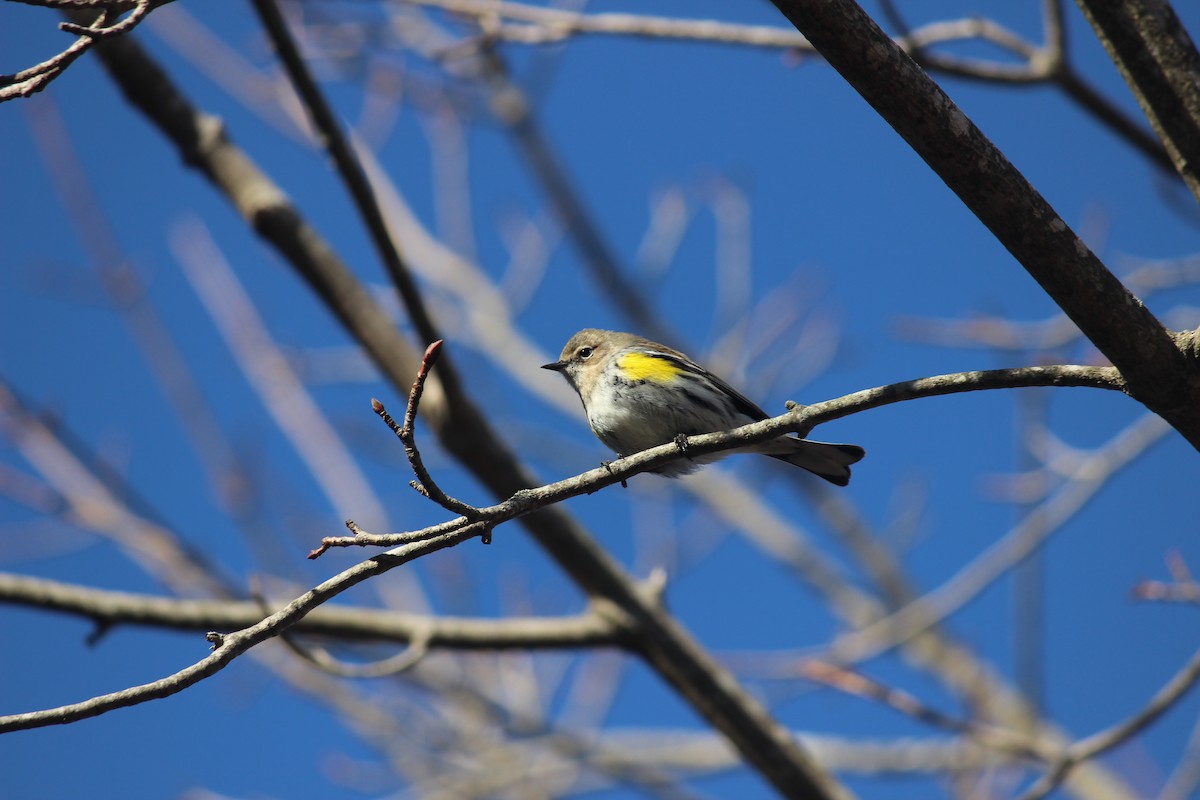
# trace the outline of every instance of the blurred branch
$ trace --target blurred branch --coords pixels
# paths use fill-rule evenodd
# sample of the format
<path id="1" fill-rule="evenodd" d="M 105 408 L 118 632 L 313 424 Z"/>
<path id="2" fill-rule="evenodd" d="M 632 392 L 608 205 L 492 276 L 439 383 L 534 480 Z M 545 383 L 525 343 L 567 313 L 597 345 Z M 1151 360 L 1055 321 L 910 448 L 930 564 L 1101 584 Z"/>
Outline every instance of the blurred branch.
<path id="1" fill-rule="evenodd" d="M 408 4 L 439 8 L 462 16 L 474 18 L 488 34 L 498 39 L 525 44 L 542 44 L 559 42 L 579 34 L 605 34 L 702 41 L 758 47 L 786 48 L 813 52 L 805 37 L 793 31 L 773 26 L 755 26 L 708 20 L 699 20 L 616 13 L 589 14 L 516 2 L 493 2 L 489 0 L 402 0 Z M 517 25 L 496 24 L 502 20 L 513 20 L 523 24 Z"/>
<path id="2" fill-rule="evenodd" d="M 388 514 L 344 441 L 290 364 L 231 265 L 226 260 L 203 222 L 191 216 L 176 223 L 169 236 L 169 245 L 190 284 L 251 388 L 257 394 L 262 406 L 327 498 L 333 512 L 343 518 L 349 513 L 383 524 Z"/>
<path id="3" fill-rule="evenodd" d="M 1200 605 L 1200 583 L 1196 580 L 1179 551 L 1168 552 L 1167 564 L 1172 576 L 1172 582 L 1144 580 L 1135 585 L 1131 592 L 1132 597 L 1140 600 L 1194 604 Z"/>
<path id="4" fill-rule="evenodd" d="M 126 554 L 156 579 L 180 594 L 227 595 L 231 593 L 229 585 L 208 562 L 205 554 L 188 549 L 172 531 L 158 521 L 152 511 L 132 508 L 129 497 L 122 496 L 107 475 L 95 465 L 95 458 L 80 453 L 64 431 L 41 417 L 9 386 L 0 379 L 0 430 L 62 500 L 61 514 L 72 523 L 97 532 L 117 543 Z"/>
<path id="5" fill-rule="evenodd" d="M 233 444 L 223 431 L 189 363 L 184 356 L 163 315 L 156 309 L 148 284 L 123 249 L 111 221 L 88 178 L 88 173 L 52 94 L 42 96 L 38 102 L 24 105 L 34 142 L 57 195 L 110 304 L 120 316 L 153 377 L 205 469 L 210 485 L 221 504 L 235 513 L 243 509 L 250 479 L 235 456 Z"/>
<path id="6" fill-rule="evenodd" d="M 908 317 L 898 317 L 895 327 L 900 335 L 915 341 L 930 343 L 943 347 L 976 348 L 981 346 L 997 349 L 1042 353 L 1052 351 L 1078 340 L 1082 335 L 1078 328 L 1065 314 L 1058 313 L 1041 320 L 1019 321 L 993 315 L 974 314 L 968 319 L 948 320 Z M 1157 260 L 1136 259 L 1133 268 L 1122 273 L 1121 281 L 1144 300 L 1166 290 L 1200 283 L 1200 260 L 1195 257 Z M 1192 327 L 1193 319 L 1180 326 Z"/>
<path id="7" fill-rule="evenodd" d="M 758 486 L 751 487 L 712 467 L 680 480 L 700 500 L 762 552 L 817 591 L 825 607 L 846 626 L 861 630 L 884 618 L 894 607 L 879 601 L 818 548 L 794 522 L 773 511 Z M 1035 741 L 1038 752 L 1057 754 L 1069 740 L 1053 721 L 1041 715 L 1015 687 L 983 660 L 975 647 L 959 645 L 941 627 L 933 626 L 898 644 L 902 655 L 914 668 L 929 674 L 970 705 L 976 718 L 1005 730 L 1026 732 Z M 1088 761 L 1070 774 L 1067 788 L 1074 796 L 1094 800 L 1132 800 L 1139 796 L 1102 763 Z M 827 512 L 827 503 L 817 503 L 817 509 L 840 534 L 847 521 Z M 869 574 L 899 573 L 898 565 L 867 566 Z M 913 598 L 912 589 L 906 585 L 893 592 L 897 598 Z M 844 494 L 831 493 L 838 505 L 851 502 Z M 885 551 L 875 548 L 871 557 L 891 559 Z M 828 753 L 818 752 L 827 765 Z"/>
<path id="8" fill-rule="evenodd" d="M 539 126 L 531 104 L 522 91 L 509 77 L 507 67 L 496 52 L 489 51 L 484 54 L 487 83 L 491 98 L 489 105 L 493 113 L 510 131 L 531 172 L 538 181 L 595 281 L 633 325 L 647 336 L 664 343 L 678 343 L 678 337 L 655 312 L 644 288 L 626 277 L 611 247 L 601 233 L 553 147 Z"/>
<path id="9" fill-rule="evenodd" d="M 847 693 L 878 702 L 920 722 L 973 738 L 985 746 L 997 749 L 1019 758 L 1048 759 L 1040 742 L 1022 734 L 993 726 L 982 724 L 976 720 L 954 717 L 924 703 L 909 693 L 885 685 L 856 672 L 828 663 L 814 660 L 805 662 L 800 672 L 805 678 Z"/>
<path id="10" fill-rule="evenodd" d="M 1143 708 L 1125 720 L 1093 735 L 1076 742 L 1065 750 L 1054 768 L 1020 796 L 1019 800 L 1041 800 L 1057 787 L 1078 764 L 1090 760 L 1127 741 L 1150 725 L 1175 704 L 1200 681 L 1200 651 L 1197 651 L 1191 658 L 1150 700 Z"/>
<path id="11" fill-rule="evenodd" d="M 1082 78 L 1068 63 L 1060 0 L 1044 0 L 1045 46 L 1038 46 L 990 18 L 971 18 L 934 22 L 913 29 L 904 24 L 892 3 L 884 3 L 884 11 L 901 33 L 893 39 L 896 44 L 926 69 L 966 79 L 1006 84 L 1053 83 L 1074 102 L 1134 147 L 1168 175 L 1177 176 L 1170 156 L 1144 127 Z M 475 20 L 482 32 L 481 46 L 492 40 L 532 45 L 560 42 L 578 35 L 618 35 L 708 42 L 750 47 L 782 49 L 808 55 L 817 52 L 807 37 L 796 31 L 769 26 L 754 26 L 710 20 L 686 19 L 615 13 L 589 14 L 521 3 L 489 0 L 403 0 L 408 4 L 435 7 Z M 1019 59 L 1019 64 L 934 52 L 934 46 L 963 41 L 981 41 L 995 46 Z M 504 24 L 509 19 L 520 24 Z"/>
<path id="12" fill-rule="evenodd" d="M 891 740 L 885 739 L 842 738 L 803 731 L 796 735 L 829 769 L 842 774 L 875 776 L 935 774 L 940 776 L 961 774 L 1015 763 L 1012 755 L 985 746 L 965 737 L 905 737 Z M 735 754 L 724 741 L 710 734 L 683 730 L 656 730 L 648 732 L 636 730 L 609 730 L 595 737 L 589 758 L 596 763 L 625 764 L 648 764 L 675 771 L 706 773 L 729 769 L 736 765 Z"/>
<path id="13" fill-rule="evenodd" d="M 1196 790 L 1200 783 L 1200 721 L 1193 728 L 1190 738 L 1175 768 L 1168 777 L 1156 800 L 1187 800 L 1195 797 Z"/>
<path id="14" fill-rule="evenodd" d="M 607 616 L 594 610 L 574 616 L 555 618 L 469 618 L 412 614 L 386 609 L 329 605 L 317 608 L 290 627 L 289 634 L 318 636 L 339 642 L 368 641 L 410 643 L 422 637 L 429 646 L 464 650 L 545 649 L 627 645 L 621 630 Z M 265 617 L 260 601 L 190 600 L 104 590 L 36 578 L 0 573 L 0 603 L 55 611 L 89 619 L 102 629 L 125 625 L 187 631 L 238 630 L 255 625 Z"/>
<path id="15" fill-rule="evenodd" d="M 876 621 L 864 628 L 844 635 L 833 643 L 831 650 L 837 660 L 860 661 L 872 657 L 938 623 L 963 606 L 1035 550 L 1049 534 L 1056 530 L 1101 488 L 1116 469 L 1142 453 L 1152 444 L 1160 440 L 1168 429 L 1162 419 L 1150 414 L 1145 414 L 1094 454 L 1077 465 L 1071 481 L 1040 505 L 1030 510 L 1019 523 L 972 562 L 936 589 L 915 600 L 887 617 Z"/>
<path id="16" fill-rule="evenodd" d="M 405 545 L 377 555 L 336 575 L 301 595 L 279 611 L 250 626 L 229 634 L 210 633 L 207 638 L 213 643 L 214 653 L 171 675 L 149 683 L 94 697 L 88 700 L 45 710 L 0 716 L 0 733 L 69 723 L 103 714 L 114 710 L 173 695 L 217 673 L 252 647 L 285 631 L 318 606 L 360 582 L 428 554 L 454 545 L 478 535 L 479 530 L 469 527 L 434 538 Z"/>
<path id="17" fill-rule="evenodd" d="M 913 148 L 1120 371 L 1131 395 L 1172 424 L 1194 447 L 1200 450 L 1200 363 L 1190 336 L 1177 340 L 1142 303 L 1123 286 L 1018 171 L 923 70 L 894 43 L 853 0 L 774 0 L 776 6 L 809 38 L 827 60 Z"/>
<path id="18" fill-rule="evenodd" d="M 678 342 L 678 338 L 655 312 L 644 288 L 627 278 L 611 246 L 603 235 L 555 149 L 540 127 L 531 102 L 524 91 L 511 77 L 506 63 L 494 45 L 492 36 L 485 32 L 484 36 L 465 47 L 455 46 L 446 47 L 441 36 L 409 36 L 406 44 L 441 66 L 453 77 L 479 84 L 486 93 L 489 112 L 511 135 L 530 172 L 540 185 L 554 213 L 560 220 L 592 279 L 634 327 L 653 339 L 669 344 Z M 486 13 L 479 23 L 489 30 L 491 15 Z"/>

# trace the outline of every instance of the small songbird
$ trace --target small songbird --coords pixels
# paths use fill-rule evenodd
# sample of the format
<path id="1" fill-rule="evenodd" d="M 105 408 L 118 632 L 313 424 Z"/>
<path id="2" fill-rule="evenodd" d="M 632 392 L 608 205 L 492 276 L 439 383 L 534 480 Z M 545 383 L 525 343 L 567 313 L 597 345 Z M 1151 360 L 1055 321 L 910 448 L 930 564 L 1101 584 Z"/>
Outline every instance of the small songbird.
<path id="1" fill-rule="evenodd" d="M 677 351 L 632 334 L 586 328 L 573 335 L 563 349 L 559 361 L 541 367 L 561 373 L 580 396 L 592 431 L 605 445 L 623 457 L 674 440 L 679 434 L 692 435 L 726 430 L 769 418 L 762 409 L 723 381 Z M 866 452 L 860 446 L 812 441 L 788 435 L 742 448 L 670 463 L 654 471 L 674 478 L 734 452 L 760 453 L 799 466 L 836 485 L 845 486 L 850 480 L 850 465 L 862 459 Z"/>

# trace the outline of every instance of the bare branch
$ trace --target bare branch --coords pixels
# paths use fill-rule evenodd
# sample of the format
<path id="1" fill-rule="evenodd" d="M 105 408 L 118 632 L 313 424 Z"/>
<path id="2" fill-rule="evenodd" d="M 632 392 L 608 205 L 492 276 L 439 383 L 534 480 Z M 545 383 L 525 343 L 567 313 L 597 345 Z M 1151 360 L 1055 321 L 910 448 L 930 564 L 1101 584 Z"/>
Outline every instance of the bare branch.
<path id="1" fill-rule="evenodd" d="M 352 522 L 346 523 L 356 535 L 348 537 L 328 537 L 308 557 L 315 558 L 331 547 L 368 546 L 394 546 L 474 526 L 502 524 L 578 495 L 588 494 L 668 463 L 743 447 L 791 433 L 806 434 L 819 424 L 870 409 L 908 400 L 963 392 L 1041 386 L 1081 386 L 1121 391 L 1124 386 L 1114 368 L 1061 365 L 948 374 L 877 387 L 808 406 L 795 406 L 786 414 L 730 430 L 688 437 L 609 462 L 603 466 L 562 481 L 520 491 L 497 505 L 473 509 L 472 514 L 418 531 L 390 534 L 371 534 L 359 530 Z"/>
<path id="2" fill-rule="evenodd" d="M 1196 449 L 1200 447 L 1200 360 L 1192 358 L 1155 316 L 1105 266 L 1025 178 L 922 69 L 897 46 L 853 0 L 774 0 L 776 6 L 809 38 L 827 60 L 938 174 L 1121 373 L 1132 396 L 1169 421 Z"/>
<path id="3" fill-rule="evenodd" d="M 490 25 L 489 29 L 500 39 L 527 44 L 543 44 L 561 41 L 577 34 L 626 35 L 711 42 L 758 47 L 785 48 L 812 52 L 812 48 L 804 37 L 795 31 L 772 26 L 753 26 L 709 20 L 695 20 L 616 13 L 589 14 L 514 2 L 497 2 L 474 0 L 404 0 L 410 4 L 434 7 L 477 19 L 482 25 L 487 18 L 516 20 L 524 25 Z"/>
<path id="4" fill-rule="evenodd" d="M 1173 580 L 1169 582 L 1146 580 L 1140 582 L 1133 587 L 1131 594 L 1135 599 L 1151 601 L 1200 604 L 1200 583 L 1194 578 L 1183 559 L 1182 554 L 1177 551 L 1173 551 L 1168 554 L 1168 564 Z"/>
<path id="5" fill-rule="evenodd" d="M 806 661 L 801 669 L 804 677 L 847 693 L 878 702 L 918 721 L 953 732 L 970 736 L 986 746 L 1005 751 L 1016 757 L 1038 759 L 1046 757 L 1039 742 L 1019 733 L 979 723 L 974 720 L 954 717 L 924 703 L 909 693 L 890 687 L 856 672 L 822 661 Z"/>
<path id="6" fill-rule="evenodd" d="M 471 506 L 448 495 L 440 489 L 425 467 L 415 441 L 415 423 L 420 400 L 426 380 L 442 349 L 443 341 L 437 340 L 428 346 L 422 358 L 421 365 L 410 391 L 405 413 L 403 427 L 398 428 L 380 401 L 372 398 L 372 408 L 401 440 L 416 478 L 412 485 L 415 490 L 453 513 L 462 515 L 471 521 L 474 510 Z"/>
<path id="7" fill-rule="evenodd" d="M 1177 703 L 1200 679 L 1200 651 L 1197 651 L 1191 658 L 1150 700 L 1143 708 L 1125 720 L 1075 743 L 1068 748 L 1054 768 L 1020 796 L 1019 800 L 1041 800 L 1057 787 L 1078 764 L 1096 757 L 1128 740 L 1146 728 Z"/>
<path id="8" fill-rule="evenodd" d="M 429 637 L 430 633 L 427 628 L 417 628 L 407 648 L 392 656 L 375 661 L 364 663 L 350 663 L 337 658 L 326 648 L 297 642 L 291 635 L 285 634 L 280 637 L 290 650 L 306 661 L 334 676 L 355 679 L 389 677 L 405 672 L 416 666 L 430 651 Z"/>
<path id="9" fill-rule="evenodd" d="M 966 79 L 1009 84 L 1054 83 L 1074 102 L 1127 141 L 1167 174 L 1176 175 L 1170 156 L 1149 132 L 1070 68 L 1066 56 L 1061 0 L 1045 0 L 1043 16 L 1046 44 L 1040 47 L 991 19 L 973 18 L 936 22 L 913 29 L 904 24 L 892 3 L 884 3 L 884 12 L 900 33 L 893 41 L 925 68 Z M 475 20 L 483 33 L 479 46 L 485 47 L 493 40 L 532 45 L 560 42 L 576 35 L 618 35 L 707 42 L 740 46 L 782 49 L 804 54 L 816 53 L 809 39 L 796 31 L 767 26 L 754 26 L 710 20 L 683 19 L 619 13 L 589 14 L 521 3 L 486 0 L 404 0 L 410 4 L 441 8 Z M 962 41 L 985 41 L 1020 59 L 1020 64 L 965 57 L 933 51 L 934 46 Z M 519 24 L 505 24 L 503 20 L 514 20 Z"/>
<path id="10" fill-rule="evenodd" d="M 392 236 L 364 170 L 328 103 L 313 78 L 274 0 L 254 0 L 254 6 L 291 80 L 311 118 L 320 140 L 333 159 L 337 170 L 367 228 L 376 251 L 403 300 L 419 337 L 427 343 L 441 338 L 433 319 L 428 313 L 402 254 Z M 457 377 L 447 362 L 442 370 L 441 379 L 447 390 L 457 394 Z"/>
<path id="11" fill-rule="evenodd" d="M 12 75 L 0 75 L 0 102 L 21 97 L 28 97 L 40 91 L 61 74 L 81 55 L 102 39 L 127 33 L 143 21 L 150 11 L 172 0 L 15 0 L 28 5 L 76 11 L 100 11 L 88 24 L 60 23 L 60 29 L 80 37 L 58 55 Z M 123 19 L 118 18 L 126 11 L 131 12 Z"/>
<path id="12" fill-rule="evenodd" d="M 1200 57 L 1188 33 L 1167 0 L 1076 0 L 1078 5 L 1122 74 L 1146 116 L 1193 195 L 1200 201 Z"/>
<path id="13" fill-rule="evenodd" d="M 373 641 L 407 644 L 423 639 L 428 647 L 469 650 L 554 649 L 587 646 L 624 646 L 624 635 L 609 617 L 596 611 L 558 618 L 474 618 L 419 615 L 388 609 L 325 604 L 294 624 L 288 634 L 320 636 L 325 639 L 350 642 Z M 255 625 L 268 615 L 259 601 L 191 600 L 104 590 L 36 578 L 0 573 L 0 603 L 50 610 L 88 619 L 105 628 L 126 625 L 188 631 L 237 630 Z"/>
<path id="14" fill-rule="evenodd" d="M 360 582 L 423 556 L 462 542 L 477 534 L 470 527 L 435 538 L 413 543 L 379 554 L 332 577 L 293 600 L 284 608 L 253 625 L 229 634 L 210 633 L 208 637 L 214 644 L 214 653 L 171 675 L 155 681 L 60 707 L 25 713 L 0 716 L 0 733 L 74 722 L 114 710 L 173 695 L 217 673 L 252 647 L 287 630 L 318 606 Z"/>
<path id="15" fill-rule="evenodd" d="M 974 561 L 936 589 L 905 606 L 891 615 L 857 631 L 844 635 L 834 642 L 832 650 L 838 660 L 859 661 L 881 653 L 938 623 L 963 605 L 1029 555 L 1098 491 L 1115 469 L 1143 452 L 1169 429 L 1161 419 L 1151 414 L 1146 414 L 1091 457 L 1077 466 L 1072 481 L 1028 514 L 1015 526 Z"/>
<path id="16" fill-rule="evenodd" d="M 262 406 L 321 489 L 337 516 L 353 513 L 376 524 L 385 524 L 387 513 L 352 452 L 289 361 L 235 271 L 200 220 L 191 216 L 174 225 L 168 243 L 184 274 Z"/>

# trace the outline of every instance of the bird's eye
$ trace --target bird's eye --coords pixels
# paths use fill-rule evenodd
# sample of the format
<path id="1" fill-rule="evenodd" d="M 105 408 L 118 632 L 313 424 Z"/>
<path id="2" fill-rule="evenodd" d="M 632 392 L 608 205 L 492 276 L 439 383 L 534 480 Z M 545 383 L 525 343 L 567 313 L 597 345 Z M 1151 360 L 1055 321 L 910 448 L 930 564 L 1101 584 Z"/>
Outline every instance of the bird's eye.
<path id="1" fill-rule="evenodd" d="M 594 348 L 588 346 L 580 348 L 577 354 L 580 359 L 584 360 L 588 359 L 592 356 L 594 352 Z"/>

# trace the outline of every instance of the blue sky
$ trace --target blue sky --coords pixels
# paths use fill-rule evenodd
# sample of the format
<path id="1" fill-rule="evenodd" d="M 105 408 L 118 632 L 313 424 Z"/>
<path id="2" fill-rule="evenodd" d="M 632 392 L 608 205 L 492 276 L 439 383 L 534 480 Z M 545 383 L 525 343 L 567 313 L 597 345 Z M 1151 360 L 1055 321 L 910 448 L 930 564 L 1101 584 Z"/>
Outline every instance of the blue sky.
<path id="1" fill-rule="evenodd" d="M 959 201 L 835 73 L 814 59 L 795 64 L 775 51 L 601 37 L 578 39 L 562 49 L 507 49 L 516 79 L 529 86 L 539 121 L 628 275 L 681 338 L 689 354 L 719 369 L 770 412 L 789 399 L 813 402 L 871 386 L 954 371 L 1095 358 L 1089 347 L 1074 343 L 1046 355 L 934 346 L 898 334 L 907 319 L 968 320 L 979 315 L 1040 322 L 1055 306 Z M 200 177 L 130 111 L 91 56 L 84 56 L 41 97 L 0 105 L 0 377 L 114 468 L 179 537 L 223 566 L 244 587 L 253 575 L 297 593 L 364 554 L 333 554 L 312 564 L 302 556 L 362 508 L 338 507 L 296 459 L 295 450 L 244 379 L 181 267 L 171 232 L 200 219 L 259 311 L 275 340 L 308 368 L 311 392 L 373 488 L 387 520 L 403 529 L 439 521 L 444 514 L 410 492 L 401 450 L 369 411 L 378 395 L 394 412 L 402 401 L 368 371 L 360 370 L 338 325 Z M 365 797 L 338 781 L 345 764 L 374 764 L 379 751 L 347 730 L 323 705 L 287 689 L 274 673 L 245 658 L 222 674 L 164 702 L 150 703 L 73 725 L 0 736 L 0 771 L 7 796 L 69 798 L 93 794 L 98 782 L 118 797 L 182 796 L 198 787 L 237 797 Z M 1054 536 L 1044 553 L 1046 712 L 1077 737 L 1107 726 L 1137 710 L 1198 646 L 1194 610 L 1129 601 L 1129 590 L 1140 578 L 1165 578 L 1164 557 L 1177 549 L 1193 565 L 1200 563 L 1191 491 L 1196 453 L 1177 436 L 1168 435 L 1129 465 Z M 1020 510 L 995 500 L 995 478 L 1018 470 L 1014 392 L 924 400 L 872 411 L 818 429 L 816 438 L 861 443 L 869 452 L 843 496 L 879 534 L 903 548 L 903 562 L 915 584 L 928 591 L 946 582 L 1012 527 Z M 639 575 L 666 562 L 671 609 L 706 646 L 736 665 L 754 664 L 756 653 L 817 651 L 840 631 L 812 593 L 742 536 L 696 509 L 687 490 L 651 476 L 567 504 L 617 558 Z M 950 95 L 1119 274 L 1145 261 L 1191 258 L 1198 251 L 1195 203 L 1132 149 L 1048 87 L 1010 88 L 938 77 Z M 463 303 L 431 290 L 451 352 L 505 437 L 548 481 L 588 469 L 606 457 L 559 378 L 537 370 L 578 327 L 630 327 L 587 276 L 571 246 L 553 238 L 545 273 L 514 312 L 514 327 L 544 355 L 498 370 L 463 324 Z M 420 219 L 502 286 L 520 275 L 510 270 L 505 230 L 514 222 L 547 214 L 545 198 L 530 180 L 509 136 L 480 112 L 438 133 L 407 104 L 377 155 Z M 128 329 L 101 290 L 46 159 L 85 182 L 242 464 L 254 476 L 257 505 L 250 539 L 223 508 Z M 58 705 L 160 677 L 204 656 L 207 644 L 198 635 L 118 629 L 88 648 L 89 625 L 79 621 L 0 606 L 0 714 Z M 325 158 L 280 135 L 164 42 L 166 20 L 185 10 L 265 69 L 270 61 L 247 6 L 177 3 L 137 34 L 196 102 L 227 125 L 365 281 L 385 280 L 359 224 Z M 499 530 L 490 549 L 471 543 L 413 569 L 434 607 L 449 614 L 579 611 L 580 598 L 514 524 Z M 0 495 L 0 570 L 113 589 L 163 591 L 159 583 L 109 542 Z M 866 701 L 804 688 L 752 682 L 786 724 L 804 731 L 873 739 L 939 734 Z M 781 307 L 815 338 L 812 349 L 786 359 L 784 342 L 750 361 L 717 346 L 729 341 L 725 302 L 739 295 L 719 267 L 719 245 L 748 249 L 746 301 L 727 314 L 751 317 L 749 331 L 762 336 Z M 1131 400 L 1078 388 L 1044 394 L 1055 435 L 1080 450 L 1104 444 L 1145 413 Z M 1105 761 L 1140 792 L 1153 794 L 1177 761 L 1200 711 L 1195 696 Z M 956 615 L 947 630 L 1000 673 L 1013 675 L 1013 582 L 1009 577 L 982 592 Z M 632 661 L 605 721 L 613 728 L 697 728 L 696 718 L 652 673 Z M 769 508 L 810 535 L 835 564 L 851 561 L 787 474 L 737 456 L 714 470 L 760 488 Z M 50 12 L 11 4 L 0 9 L 0 72 L 15 72 L 62 46 Z M 676 253 L 662 271 L 649 275 L 635 264 L 655 202 L 678 190 L 693 215 Z M 1072 64 L 1109 99 L 1138 114 L 1131 96 L 1074 7 L 1067 9 Z M 594 3 L 593 8 L 785 25 L 770 4 Z M 1036 39 L 1037 3 L 922 3 L 912 23 L 973 14 L 992 16 Z M 430 138 L 462 134 L 468 154 L 466 207 L 431 190 L 440 173 Z M 958 704 L 942 687 L 891 656 L 862 668 L 951 712 Z M 1196 286 L 1181 286 L 1146 298 L 1160 316 L 1195 326 Z M 452 494 L 483 504 L 489 498 L 428 442 L 429 460 Z M 339 112 L 351 123 L 369 117 L 355 83 L 321 71 Z M 714 796 L 770 796 L 765 786 L 742 772 L 695 785 Z M 378 605 L 407 590 L 395 572 L 346 600 Z M 903 797 L 917 784 L 847 776 L 863 796 Z M 709 209 L 715 198 L 743 209 L 744 238 L 730 238 Z M 80 166 L 45 144 L 60 122 Z M 0 464 L 38 474 L 10 443 L 0 446 Z M 410 55 L 401 66 L 417 80 L 437 73 Z M 316 367 L 333 363 L 359 380 L 340 379 Z M 564 670 L 580 670 L 568 657 L 549 662 Z M 1194 33 L 1196 10 L 1179 4 Z"/>

